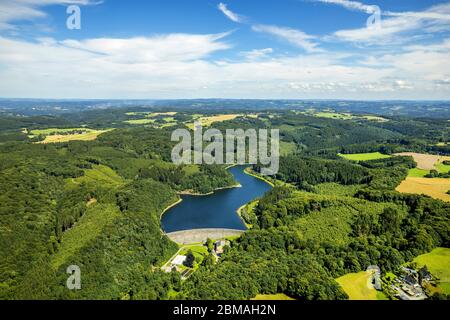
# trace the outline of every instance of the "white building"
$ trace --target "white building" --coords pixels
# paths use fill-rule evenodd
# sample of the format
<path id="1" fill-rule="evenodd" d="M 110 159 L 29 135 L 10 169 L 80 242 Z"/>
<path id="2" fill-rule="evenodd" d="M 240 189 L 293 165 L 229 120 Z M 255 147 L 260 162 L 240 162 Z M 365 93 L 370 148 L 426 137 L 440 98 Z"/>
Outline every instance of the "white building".
<path id="1" fill-rule="evenodd" d="M 183 255 L 177 255 L 173 260 L 171 263 L 172 266 L 178 266 L 183 265 L 183 264 L 185 261 L 187 257 Z"/>

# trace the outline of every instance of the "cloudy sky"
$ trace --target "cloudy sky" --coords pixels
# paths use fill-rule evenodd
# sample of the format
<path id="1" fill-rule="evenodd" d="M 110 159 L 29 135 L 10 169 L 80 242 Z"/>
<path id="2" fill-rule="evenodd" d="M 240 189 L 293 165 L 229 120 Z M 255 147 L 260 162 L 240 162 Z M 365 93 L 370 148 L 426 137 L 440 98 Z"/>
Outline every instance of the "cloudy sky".
<path id="1" fill-rule="evenodd" d="M 426 0 L 364 0 L 365 2 L 345 0 L 226 0 L 221 1 L 202 0 L 0 0 L 0 97 L 33 98 L 283 98 L 316 99 L 450 99 L 450 1 Z M 81 30 L 67 28 L 67 8 L 72 5 L 79 6 L 81 14 Z"/>

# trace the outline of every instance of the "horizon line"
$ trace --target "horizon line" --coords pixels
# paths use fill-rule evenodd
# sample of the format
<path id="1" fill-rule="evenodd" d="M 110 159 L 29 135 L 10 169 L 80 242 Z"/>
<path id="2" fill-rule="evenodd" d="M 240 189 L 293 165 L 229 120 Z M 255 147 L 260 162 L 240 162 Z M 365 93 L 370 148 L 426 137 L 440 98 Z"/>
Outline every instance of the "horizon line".
<path id="1" fill-rule="evenodd" d="M 338 98 L 213 98 L 215 97 L 207 98 L 39 98 L 31 97 L 27 98 L 7 97 L 0 97 L 0 100 L 19 100 L 64 101 L 172 101 L 189 100 L 193 101 L 198 100 L 225 100 L 233 101 L 231 100 L 266 101 L 338 101 L 361 102 L 450 102 L 450 99 L 432 99 L 428 98 L 418 99 L 407 99 L 403 98 L 393 99 L 360 99 Z"/>

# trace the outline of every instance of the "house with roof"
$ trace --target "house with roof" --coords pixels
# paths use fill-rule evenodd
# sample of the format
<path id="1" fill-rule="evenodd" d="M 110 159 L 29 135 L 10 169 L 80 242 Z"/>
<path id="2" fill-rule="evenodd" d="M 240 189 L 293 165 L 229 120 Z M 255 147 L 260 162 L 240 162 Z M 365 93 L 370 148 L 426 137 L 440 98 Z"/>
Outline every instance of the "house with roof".
<path id="1" fill-rule="evenodd" d="M 230 245 L 230 241 L 221 239 L 223 240 L 219 240 L 214 243 L 214 251 L 216 255 L 220 255 L 223 254 L 224 250 L 224 247 L 228 245 L 228 246 Z"/>

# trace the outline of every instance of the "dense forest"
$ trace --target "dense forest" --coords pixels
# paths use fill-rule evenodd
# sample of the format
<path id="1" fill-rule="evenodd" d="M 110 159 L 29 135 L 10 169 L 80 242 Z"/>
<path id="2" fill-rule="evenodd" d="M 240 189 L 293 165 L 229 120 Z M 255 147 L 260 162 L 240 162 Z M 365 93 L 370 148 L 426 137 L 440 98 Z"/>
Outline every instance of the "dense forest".
<path id="1" fill-rule="evenodd" d="M 164 273 L 160 268 L 179 248 L 161 232 L 160 216 L 164 209 L 178 200 L 180 192 L 205 194 L 218 188 L 232 186 L 236 182 L 223 165 L 174 165 L 171 161 L 171 127 L 139 126 L 124 123 L 133 108 L 87 111 L 57 116 L 0 116 L 0 299 L 242 299 L 248 299 L 262 293 L 283 293 L 298 299 L 346 299 L 347 295 L 334 279 L 347 273 L 361 271 L 373 264 L 379 265 L 384 272 L 393 271 L 404 263 L 439 246 L 450 247 L 450 204 L 424 196 L 398 193 L 395 189 L 416 164 L 410 156 L 354 162 L 341 158 L 338 154 L 377 152 L 388 154 L 409 151 L 449 154 L 450 129 L 448 122 L 434 119 L 389 118 L 387 122 L 329 119 L 287 110 L 266 110 L 257 117 L 241 117 L 213 125 L 220 130 L 231 128 L 280 128 L 283 150 L 278 174 L 269 178 L 277 185 L 261 199 L 247 218 L 253 228 L 231 243 L 218 263 L 204 263 L 189 279 L 182 281 L 178 272 Z M 43 144 L 40 137 L 29 138 L 25 130 L 53 128 L 112 129 L 92 141 L 73 141 Z M 65 288 L 67 266 L 74 264 L 83 268 L 83 290 L 71 291 Z M 181 110 L 173 119 L 181 126 L 195 114 L 215 114 L 217 110 L 194 109 L 189 111 Z M 252 169 L 257 174 L 261 167 L 255 164 Z"/>
<path id="2" fill-rule="evenodd" d="M 165 297 L 172 283 L 180 280 L 178 275 L 169 275 L 147 268 L 165 262 L 177 249 L 177 245 L 161 234 L 159 217 L 163 209 L 178 199 L 176 191 L 189 190 L 205 194 L 217 188 L 235 184 L 231 174 L 221 166 L 197 166 L 176 167 L 168 161 L 173 144 L 169 137 L 156 130 L 124 129 L 104 135 L 94 142 L 75 141 L 58 144 L 38 144 L 10 142 L 0 146 L 1 151 L 0 184 L 1 237 L 0 298 L 42 299 L 49 298 L 106 299 L 129 298 L 156 299 Z M 66 269 L 71 263 L 84 267 L 83 290 L 78 292 L 65 291 Z"/>
<path id="3" fill-rule="evenodd" d="M 254 225 L 253 229 L 236 241 L 218 266 L 203 269 L 195 274 L 192 280 L 186 284 L 186 297 L 200 299 L 208 297 L 234 299 L 248 299 L 260 293 L 268 294 L 283 293 L 299 299 L 340 299 L 346 297 L 334 279 L 345 274 L 364 270 L 375 263 L 385 272 L 394 271 L 401 265 L 419 255 L 439 246 L 448 247 L 450 243 L 449 217 L 450 204 L 416 195 L 404 195 L 375 186 L 369 182 L 363 186 L 352 196 L 335 196 L 335 188 L 343 188 L 338 184 L 326 195 L 314 193 L 314 186 L 310 192 L 300 191 L 296 188 L 287 186 L 277 187 L 263 197 L 255 208 L 256 220 L 248 221 Z M 312 185 L 319 184 L 314 175 L 307 182 Z M 344 174 L 348 168 L 344 166 L 335 166 L 336 173 L 342 168 Z M 396 179 L 387 175 L 385 179 Z"/>

